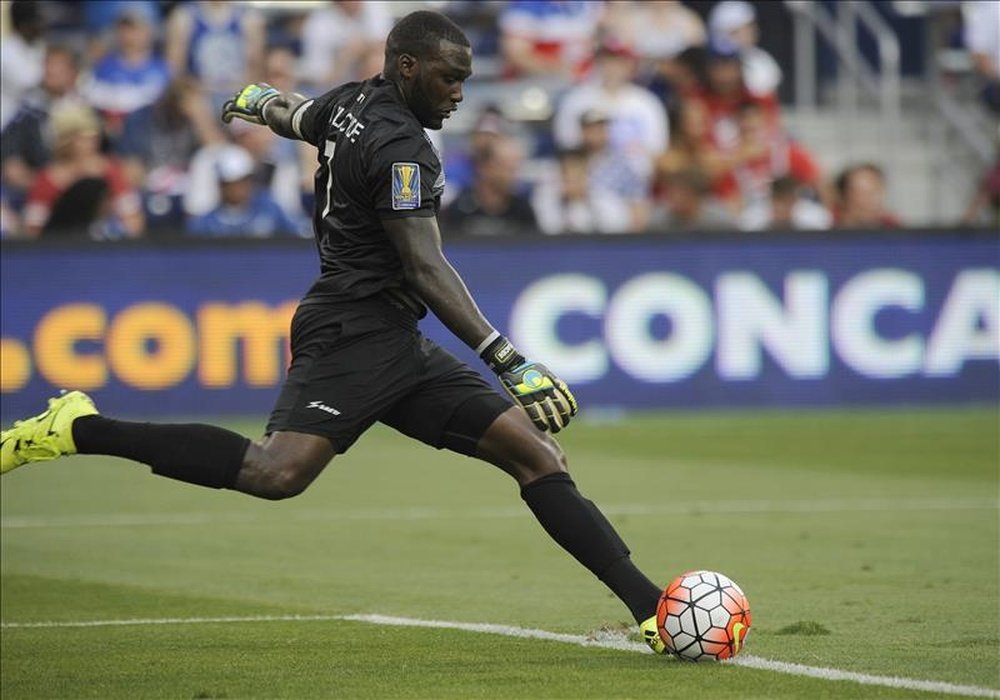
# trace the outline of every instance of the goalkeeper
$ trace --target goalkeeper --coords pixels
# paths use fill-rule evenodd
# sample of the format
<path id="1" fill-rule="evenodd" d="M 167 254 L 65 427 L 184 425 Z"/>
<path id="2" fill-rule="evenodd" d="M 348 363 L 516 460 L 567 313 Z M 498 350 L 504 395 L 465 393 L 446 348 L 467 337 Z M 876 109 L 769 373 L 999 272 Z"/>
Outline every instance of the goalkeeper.
<path id="1" fill-rule="evenodd" d="M 224 122 L 237 118 L 268 127 L 283 137 L 306 141 L 318 147 L 314 227 L 321 274 L 300 302 L 291 325 L 292 363 L 262 439 L 255 441 L 214 426 L 132 423 L 101 416 L 86 395 L 76 391 L 51 400 L 48 411 L 3 433 L 2 470 L 73 453 L 115 455 L 149 465 L 156 474 L 208 487 L 232 489 L 267 499 L 284 499 L 302 492 L 337 454 L 343 454 L 374 422 L 382 422 L 419 441 L 492 463 L 516 479 L 525 502 L 552 538 L 605 583 L 628 606 L 654 650 L 663 651 L 653 618 L 660 590 L 631 563 L 628 549 L 596 506 L 580 494 L 566 470 L 563 452 L 550 434 L 564 429 L 578 409 L 569 387 L 542 364 L 525 357 L 487 321 L 443 253 L 436 215 L 445 183 L 441 160 L 423 129 L 438 129 L 462 99 L 463 83 L 471 74 L 471 48 L 460 28 L 438 12 L 417 11 L 401 19 L 388 36 L 383 74 L 371 79 L 339 86 L 314 100 L 280 92 L 265 84 L 249 84 L 222 108 Z M 454 335 L 476 350 L 514 402 L 498 392 L 475 371 L 420 334 L 417 321 L 430 309 Z"/>

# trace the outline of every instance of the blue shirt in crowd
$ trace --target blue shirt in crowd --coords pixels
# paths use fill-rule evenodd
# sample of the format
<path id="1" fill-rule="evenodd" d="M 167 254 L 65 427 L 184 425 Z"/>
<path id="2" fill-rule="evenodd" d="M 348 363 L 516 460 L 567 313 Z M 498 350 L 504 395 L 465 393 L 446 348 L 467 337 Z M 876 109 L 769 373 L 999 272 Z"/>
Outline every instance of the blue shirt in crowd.
<path id="1" fill-rule="evenodd" d="M 120 114 L 127 114 L 152 104 L 161 96 L 171 79 L 170 69 L 166 61 L 156 54 L 152 54 L 143 62 L 137 65 L 128 64 L 119 53 L 111 53 L 99 61 L 93 68 L 91 80 L 85 91 L 91 104 L 103 111 Z"/>
<path id="2" fill-rule="evenodd" d="M 229 237 L 249 237 L 298 236 L 302 227 L 281 208 L 266 190 L 257 191 L 245 207 L 236 207 L 221 205 L 209 213 L 189 219 L 187 230 L 190 235 L 216 238 Z"/>

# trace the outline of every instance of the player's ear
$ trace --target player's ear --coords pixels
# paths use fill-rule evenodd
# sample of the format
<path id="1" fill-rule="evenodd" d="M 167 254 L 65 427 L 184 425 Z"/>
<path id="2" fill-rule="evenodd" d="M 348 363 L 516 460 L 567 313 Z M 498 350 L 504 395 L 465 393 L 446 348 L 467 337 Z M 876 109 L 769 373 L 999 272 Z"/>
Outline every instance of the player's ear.
<path id="1" fill-rule="evenodd" d="M 418 68 L 418 59 L 410 54 L 404 53 L 399 55 L 397 62 L 397 67 L 400 77 L 404 79 L 411 79 L 416 75 Z"/>

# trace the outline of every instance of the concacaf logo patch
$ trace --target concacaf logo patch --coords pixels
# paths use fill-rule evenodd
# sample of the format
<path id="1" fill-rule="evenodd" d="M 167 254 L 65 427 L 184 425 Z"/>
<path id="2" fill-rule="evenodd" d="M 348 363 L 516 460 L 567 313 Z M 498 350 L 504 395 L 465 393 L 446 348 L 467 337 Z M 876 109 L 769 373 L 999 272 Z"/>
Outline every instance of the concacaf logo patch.
<path id="1" fill-rule="evenodd" d="M 392 210 L 411 210 L 421 208 L 420 166 L 416 163 L 400 162 L 392 163 Z"/>

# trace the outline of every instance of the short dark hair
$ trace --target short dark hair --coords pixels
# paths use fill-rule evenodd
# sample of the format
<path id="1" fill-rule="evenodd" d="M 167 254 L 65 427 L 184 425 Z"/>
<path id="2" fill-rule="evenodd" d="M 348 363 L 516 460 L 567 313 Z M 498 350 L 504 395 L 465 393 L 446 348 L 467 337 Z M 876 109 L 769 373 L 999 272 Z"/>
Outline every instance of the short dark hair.
<path id="1" fill-rule="evenodd" d="M 799 191 L 800 185 L 798 181 L 794 176 L 786 175 L 774 179 L 771 184 L 771 193 L 773 198 L 780 198 L 797 197 Z"/>
<path id="2" fill-rule="evenodd" d="M 433 11 L 419 10 L 406 15 L 397 22 L 387 37 L 385 53 L 387 65 L 391 64 L 400 55 L 409 54 L 419 59 L 424 58 L 437 51 L 442 40 L 466 47 L 470 46 L 470 42 L 460 27 L 445 15 Z"/>
<path id="3" fill-rule="evenodd" d="M 885 176 L 884 172 L 880 166 L 873 162 L 864 162 L 847 166 L 837 177 L 834 183 L 837 194 L 841 197 L 845 197 L 849 184 L 850 180 L 855 173 L 866 171 L 870 172 L 875 175 L 884 183 L 885 181 Z"/>
<path id="4" fill-rule="evenodd" d="M 584 146 L 576 146 L 559 149 L 556 154 L 557 160 L 561 163 L 565 163 L 575 161 L 586 161 L 589 156 L 588 152 Z"/>
<path id="5" fill-rule="evenodd" d="M 14 0 L 10 4 L 10 16 L 12 26 L 17 30 L 33 27 L 37 27 L 41 26 L 44 20 L 41 12 L 41 8 L 39 4 L 31 0 Z"/>

